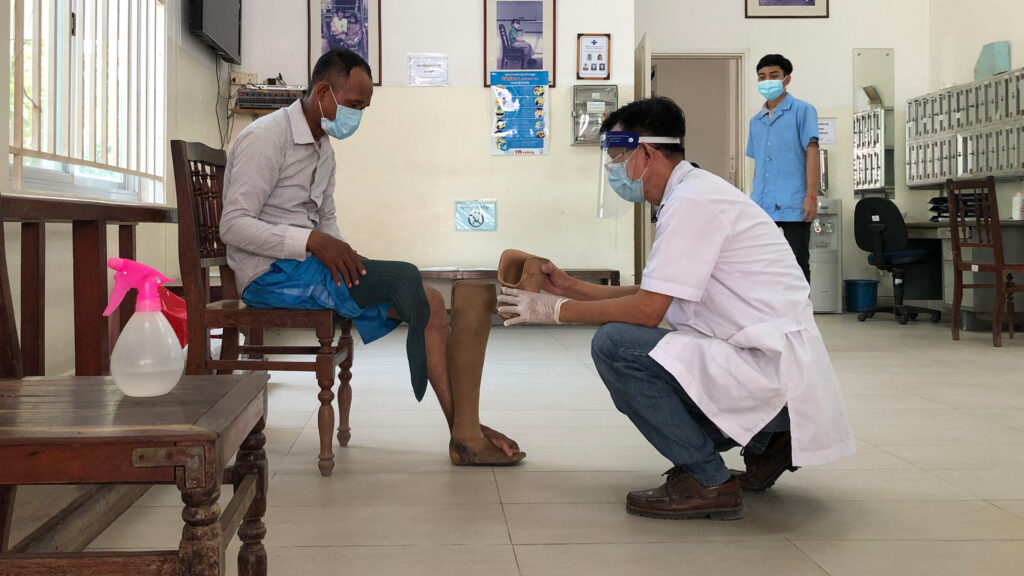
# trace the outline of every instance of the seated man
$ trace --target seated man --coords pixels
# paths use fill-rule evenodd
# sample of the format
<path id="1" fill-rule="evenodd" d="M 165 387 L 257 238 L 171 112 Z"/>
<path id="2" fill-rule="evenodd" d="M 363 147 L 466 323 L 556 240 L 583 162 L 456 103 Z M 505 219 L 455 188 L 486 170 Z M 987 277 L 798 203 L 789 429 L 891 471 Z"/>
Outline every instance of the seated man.
<path id="1" fill-rule="evenodd" d="M 453 396 L 447 354 L 449 331 L 444 301 L 438 291 L 424 286 L 417 267 L 407 263 L 366 260 L 341 237 L 336 219 L 334 198 L 336 165 L 330 136 L 340 140 L 351 136 L 359 126 L 362 111 L 370 105 L 373 89 L 370 67 L 360 56 L 344 48 L 326 52 L 316 64 L 305 95 L 292 105 L 251 123 L 238 137 L 228 155 L 224 186 L 224 208 L 219 231 L 227 247 L 227 255 L 245 304 L 258 308 L 332 309 L 353 322 L 365 344 L 385 335 L 403 320 L 409 323 L 407 350 L 413 387 L 418 400 L 423 396 L 428 378 L 451 428 L 461 420 L 458 433 L 452 435 L 462 449 L 458 464 L 506 464 L 523 459 L 516 443 L 499 432 L 479 425 L 475 398 L 479 395 L 479 374 Z M 457 361 L 460 349 L 452 353 Z"/>
<path id="2" fill-rule="evenodd" d="M 808 285 L 783 235 L 764 211 L 733 186 L 684 160 L 685 120 L 681 109 L 666 97 L 636 101 L 610 114 L 601 127 L 607 157 L 608 181 L 620 196 L 632 202 L 646 201 L 658 208 L 654 244 L 640 286 L 600 286 L 572 279 L 552 264 L 544 265 L 546 295 L 504 288 L 499 313 L 520 315 L 507 323 L 544 324 L 574 322 L 602 326 L 592 340 L 592 356 L 617 408 L 627 415 L 653 446 L 674 465 L 659 488 L 629 493 L 626 508 L 632 514 L 663 518 L 739 518 L 742 514 L 742 489 L 765 490 L 786 470 L 799 466 L 822 464 L 853 453 L 855 445 L 834 371 L 813 317 Z M 719 453 L 738 445 L 745 445 L 746 474 L 734 478 Z M 666 320 L 671 329 L 658 328 Z"/>

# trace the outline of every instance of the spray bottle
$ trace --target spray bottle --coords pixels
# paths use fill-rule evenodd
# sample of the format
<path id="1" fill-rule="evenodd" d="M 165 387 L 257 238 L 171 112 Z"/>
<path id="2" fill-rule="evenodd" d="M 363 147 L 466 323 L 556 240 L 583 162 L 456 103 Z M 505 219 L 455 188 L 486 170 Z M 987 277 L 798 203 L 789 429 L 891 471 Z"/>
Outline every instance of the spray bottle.
<path id="1" fill-rule="evenodd" d="M 170 392 L 178 382 L 183 372 L 185 359 L 181 346 L 173 329 L 161 311 L 161 303 L 158 287 L 172 280 L 156 270 L 134 261 L 120 258 L 109 258 L 108 267 L 116 271 L 114 288 L 109 304 L 103 314 L 108 317 L 119 305 L 129 290 L 134 287 L 138 292 L 136 311 L 122 331 L 111 356 L 111 373 L 116 385 L 126 396 L 141 397 L 159 396 Z"/>

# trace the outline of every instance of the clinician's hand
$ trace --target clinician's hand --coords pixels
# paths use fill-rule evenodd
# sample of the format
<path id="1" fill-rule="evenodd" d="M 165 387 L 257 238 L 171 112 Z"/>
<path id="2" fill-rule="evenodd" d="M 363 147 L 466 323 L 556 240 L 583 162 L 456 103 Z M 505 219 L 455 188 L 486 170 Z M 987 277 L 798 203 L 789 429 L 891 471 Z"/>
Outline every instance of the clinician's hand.
<path id="1" fill-rule="evenodd" d="M 565 272 L 557 267 L 554 263 L 549 262 L 542 265 L 541 270 L 545 275 L 545 280 L 541 290 L 559 296 L 570 296 L 574 285 L 577 280 L 571 277 Z"/>
<path id="2" fill-rule="evenodd" d="M 805 197 L 803 205 L 804 221 L 807 222 L 812 222 L 817 218 L 818 212 L 818 197 L 809 195 Z"/>
<path id="3" fill-rule="evenodd" d="M 511 288 L 502 288 L 502 294 L 498 296 L 498 303 L 506 305 L 497 307 L 500 313 L 518 316 L 509 319 L 504 322 L 504 326 L 512 326 L 522 324 L 559 324 L 558 317 L 560 306 L 570 299 L 549 294 L 527 292 Z"/>
<path id="4" fill-rule="evenodd" d="M 309 236 L 307 242 L 307 250 L 325 265 L 331 273 L 336 284 L 340 287 L 342 280 L 348 288 L 359 284 L 359 276 L 367 274 L 365 268 L 357 252 L 347 243 L 322 232 L 314 230 Z"/>

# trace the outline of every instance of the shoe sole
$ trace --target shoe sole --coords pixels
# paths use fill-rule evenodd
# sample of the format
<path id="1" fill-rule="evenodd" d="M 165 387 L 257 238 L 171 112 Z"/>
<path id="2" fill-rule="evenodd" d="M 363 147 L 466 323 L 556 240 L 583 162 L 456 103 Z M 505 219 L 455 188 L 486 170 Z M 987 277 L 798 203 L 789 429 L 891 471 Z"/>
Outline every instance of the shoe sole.
<path id="1" fill-rule="evenodd" d="M 772 487 L 785 471 L 793 472 L 797 471 L 800 467 L 791 466 L 781 470 L 779 473 L 765 482 L 757 486 L 748 487 L 741 484 L 745 492 L 749 492 L 757 494 L 763 493 Z"/>
<path id="2" fill-rule="evenodd" d="M 656 519 L 673 520 L 706 519 L 726 521 L 737 520 L 743 518 L 743 508 L 733 509 L 727 509 L 685 513 L 677 513 L 654 511 L 635 507 L 627 503 L 626 505 L 627 513 L 631 515 Z"/>

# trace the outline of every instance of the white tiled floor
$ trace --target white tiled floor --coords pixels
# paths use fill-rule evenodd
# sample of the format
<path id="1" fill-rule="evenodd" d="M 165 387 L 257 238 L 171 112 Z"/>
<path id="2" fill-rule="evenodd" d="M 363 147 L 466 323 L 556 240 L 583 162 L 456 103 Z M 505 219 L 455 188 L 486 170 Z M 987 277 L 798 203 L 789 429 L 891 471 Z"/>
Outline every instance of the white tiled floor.
<path id="1" fill-rule="evenodd" d="M 495 328 L 489 345 L 482 403 L 483 421 L 515 437 L 529 454 L 523 466 L 507 469 L 452 468 L 447 459 L 447 429 L 431 395 L 419 406 L 412 397 L 403 358 L 404 331 L 356 352 L 352 444 L 337 451 L 335 475 L 322 479 L 316 469 L 315 385 L 306 375 L 273 374 L 267 446 L 273 475 L 266 524 L 272 574 L 476 575 L 763 574 L 855 576 L 887 574 L 996 576 L 1024 573 L 1024 338 L 994 349 L 987 333 L 965 333 L 961 342 L 951 342 L 948 326 L 923 323 L 904 326 L 882 318 L 862 324 L 846 315 L 817 317 L 841 381 L 860 446 L 858 454 L 840 462 L 783 476 L 769 494 L 747 497 L 746 518 L 735 522 L 669 522 L 629 517 L 622 506 L 626 490 L 656 486 L 668 465 L 614 408 L 589 360 L 590 328 Z M 175 547 L 180 534 L 180 500 L 172 487 L 155 488 L 94 543 L 94 548 Z M 737 451 L 725 455 L 730 466 L 742 464 Z M 235 543 L 227 556 L 232 574 Z"/>

